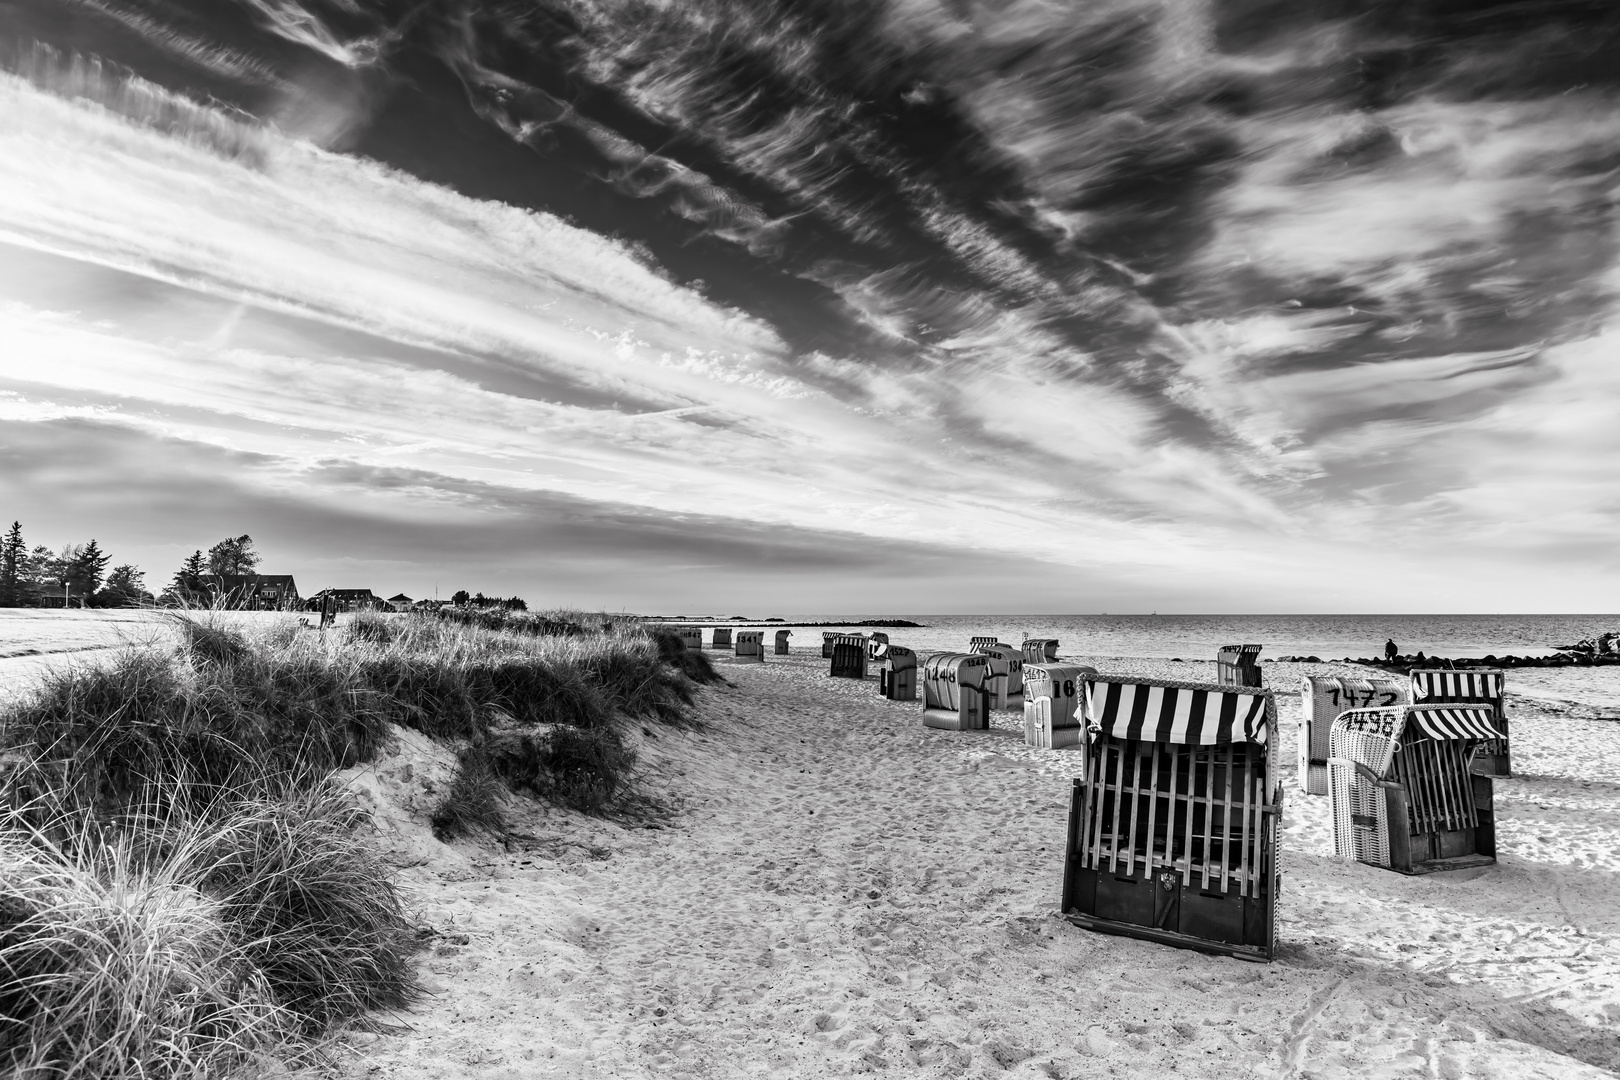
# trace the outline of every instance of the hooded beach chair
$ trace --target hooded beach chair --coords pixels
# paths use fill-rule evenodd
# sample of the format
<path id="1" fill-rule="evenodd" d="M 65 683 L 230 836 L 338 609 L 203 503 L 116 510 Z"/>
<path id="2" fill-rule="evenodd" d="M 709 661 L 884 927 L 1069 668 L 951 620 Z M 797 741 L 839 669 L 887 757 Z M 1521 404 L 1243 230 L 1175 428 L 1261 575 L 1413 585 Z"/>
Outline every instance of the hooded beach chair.
<path id="1" fill-rule="evenodd" d="M 914 701 L 917 696 L 917 657 L 914 651 L 904 646 L 888 645 L 881 663 L 880 674 L 880 693 L 887 699 L 899 701 Z"/>
<path id="2" fill-rule="evenodd" d="M 700 651 L 703 647 L 703 637 L 701 628 L 694 626 L 680 626 L 676 628 L 676 632 L 685 647 Z"/>
<path id="3" fill-rule="evenodd" d="M 1022 659 L 1026 667 L 1033 664 L 1054 663 L 1058 662 L 1058 653 L 1059 641 L 1055 639 L 1047 639 L 1027 638 L 1021 644 Z"/>
<path id="4" fill-rule="evenodd" d="M 1410 875 L 1487 865 L 1496 860 L 1492 779 L 1469 770 L 1476 748 L 1501 736 L 1487 705 L 1414 705 L 1346 711 L 1333 722 L 1330 738 L 1330 802 L 1335 853 L 1343 860 L 1364 862 Z"/>
<path id="5" fill-rule="evenodd" d="M 864 679 L 866 675 L 868 640 L 865 635 L 855 634 L 840 634 L 833 637 L 830 670 L 830 676 L 859 679 Z"/>
<path id="6" fill-rule="evenodd" d="M 734 654 L 737 658 L 747 661 L 764 662 L 765 658 L 764 642 L 764 631 L 756 631 L 743 630 L 737 632 Z"/>
<path id="7" fill-rule="evenodd" d="M 830 631 L 823 631 L 822 658 L 827 659 L 831 658 L 833 654 L 833 643 L 836 638 L 840 636 L 840 632 Z"/>
<path id="8" fill-rule="evenodd" d="M 788 655 L 790 651 L 789 642 L 788 640 L 793 631 L 786 629 L 781 629 L 776 631 L 775 636 L 775 653 L 778 655 Z"/>
<path id="9" fill-rule="evenodd" d="M 1096 669 L 1086 666 L 1042 663 L 1026 665 L 1023 670 L 1024 686 L 1024 731 L 1026 744 L 1034 748 L 1055 749 L 1083 743 L 1085 729 L 1084 714 L 1081 705 L 1084 693 L 1084 679 L 1098 675 Z"/>
<path id="10" fill-rule="evenodd" d="M 1415 705 L 1452 703 L 1473 704 L 1490 707 L 1494 722 L 1501 735 L 1497 739 L 1488 740 L 1479 747 L 1473 762 L 1473 771 L 1486 776 L 1511 777 L 1509 725 L 1504 706 L 1505 672 L 1494 669 L 1472 669 L 1468 670 L 1414 670 L 1410 672 L 1411 703 Z"/>
<path id="11" fill-rule="evenodd" d="M 868 661 L 875 663 L 881 661 L 884 657 L 889 646 L 889 637 L 886 633 L 874 631 L 867 635 L 868 641 Z"/>
<path id="12" fill-rule="evenodd" d="M 1329 791 L 1327 760 L 1330 755 L 1329 740 L 1333 721 L 1345 711 L 1357 708 L 1391 708 L 1408 704 L 1407 685 L 1393 678 L 1373 677 L 1342 678 L 1322 676 L 1304 676 L 1301 685 L 1301 709 L 1297 748 L 1299 787 L 1308 794 L 1326 796 Z"/>
<path id="13" fill-rule="evenodd" d="M 732 629 L 728 627 L 716 627 L 713 632 L 713 649 L 730 649 L 733 645 Z"/>
<path id="14" fill-rule="evenodd" d="M 1023 658 L 1020 650 L 999 642 L 973 644 L 969 652 L 985 655 L 989 660 L 989 681 L 988 686 L 991 697 L 991 707 L 998 710 L 1023 711 Z"/>
<path id="15" fill-rule="evenodd" d="M 989 658 L 980 654 L 942 653 L 929 656 L 922 662 L 920 680 L 923 702 L 923 721 L 926 726 L 947 730 L 983 730 L 989 728 L 990 697 L 988 692 Z"/>
<path id="16" fill-rule="evenodd" d="M 1262 684 L 1262 674 L 1258 664 L 1258 654 L 1264 646 L 1258 644 L 1222 645 L 1217 651 L 1217 682 L 1222 685 L 1259 688 Z"/>
<path id="17" fill-rule="evenodd" d="M 1068 920 L 1085 928 L 1260 961 L 1274 957 L 1278 827 L 1282 792 L 1268 756 L 1276 741 L 1276 708 L 1270 691 L 1205 683 L 1099 675 L 1085 678 L 1086 748 L 1071 799 L 1062 906 Z"/>

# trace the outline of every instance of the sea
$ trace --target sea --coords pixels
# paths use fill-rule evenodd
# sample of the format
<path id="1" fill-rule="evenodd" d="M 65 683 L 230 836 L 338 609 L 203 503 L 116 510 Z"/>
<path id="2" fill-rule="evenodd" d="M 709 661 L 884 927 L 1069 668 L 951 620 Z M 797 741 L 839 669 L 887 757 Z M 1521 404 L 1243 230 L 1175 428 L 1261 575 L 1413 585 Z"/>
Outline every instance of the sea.
<path id="1" fill-rule="evenodd" d="M 1607 632 L 1620 633 L 1620 615 L 1142 615 L 1002 615 L 894 614 L 923 626 L 888 630 L 892 640 L 921 651 L 965 650 L 972 636 L 993 635 L 1013 645 L 1027 637 L 1058 638 L 1060 653 L 1103 657 L 1213 659 L 1220 646 L 1249 642 L 1263 645 L 1262 658 L 1315 656 L 1325 661 L 1382 656 L 1386 640 L 1394 639 L 1401 653 L 1453 658 L 1551 655 L 1559 647 Z M 1589 716 L 1620 716 L 1620 667 L 1512 670 L 1508 673 L 1508 689 L 1515 694 L 1547 703 L 1550 710 Z M 786 626 L 849 616 L 784 616 Z M 805 645 L 804 636 L 818 631 L 807 630 L 796 636 L 796 644 Z"/>

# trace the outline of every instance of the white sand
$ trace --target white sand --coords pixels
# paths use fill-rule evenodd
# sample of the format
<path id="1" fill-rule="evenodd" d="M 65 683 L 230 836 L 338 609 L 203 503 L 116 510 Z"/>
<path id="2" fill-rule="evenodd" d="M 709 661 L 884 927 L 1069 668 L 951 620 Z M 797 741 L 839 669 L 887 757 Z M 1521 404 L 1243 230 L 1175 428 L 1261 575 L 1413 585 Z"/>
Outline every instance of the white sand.
<path id="1" fill-rule="evenodd" d="M 647 786 L 681 802 L 664 829 L 629 829 L 525 803 L 514 851 L 413 840 L 402 876 L 423 916 L 441 935 L 423 961 L 432 995 L 382 1034 L 347 1035 L 340 1065 L 352 1077 L 832 1077 L 885 1069 L 898 1076 L 1483 1077 L 1605 1077 L 1620 1066 L 1620 970 L 1620 724 L 1515 715 L 1515 779 L 1498 781 L 1499 865 L 1416 879 L 1332 859 L 1326 799 L 1300 795 L 1292 782 L 1297 696 L 1281 698 L 1282 738 L 1276 752 L 1287 786 L 1278 962 L 1267 966 L 1078 930 L 1057 915 L 1072 754 L 1024 748 L 1015 714 L 998 714 L 994 732 L 950 733 L 922 728 L 917 705 L 881 701 L 875 683 L 828 679 L 817 649 L 755 665 L 724 665 L 736 685 L 703 693 L 700 734 L 658 731 L 642 744 Z M 1102 661 L 1099 668 L 1208 677 L 1214 665 Z M 1304 665 L 1266 665 L 1272 685 L 1292 690 Z M 398 789 L 399 761 L 379 767 L 392 778 L 373 793 Z"/>

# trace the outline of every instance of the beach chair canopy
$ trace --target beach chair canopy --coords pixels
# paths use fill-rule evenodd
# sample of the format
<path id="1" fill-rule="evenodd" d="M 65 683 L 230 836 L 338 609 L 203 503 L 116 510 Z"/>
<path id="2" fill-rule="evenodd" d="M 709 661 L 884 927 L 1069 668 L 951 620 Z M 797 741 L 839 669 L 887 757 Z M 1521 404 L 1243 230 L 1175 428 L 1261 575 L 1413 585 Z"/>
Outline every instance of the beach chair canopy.
<path id="1" fill-rule="evenodd" d="M 914 650 L 904 646 L 896 645 L 889 645 L 883 658 L 892 670 L 899 670 L 917 667 L 917 656 Z"/>
<path id="2" fill-rule="evenodd" d="M 1210 745 L 1235 742 L 1267 743 L 1273 698 L 1270 692 L 1215 684 L 1101 677 L 1087 680 L 1086 720 L 1090 728 L 1106 737 L 1194 745 Z"/>
<path id="3" fill-rule="evenodd" d="M 1413 670 L 1411 674 L 1411 690 L 1413 702 L 1436 701 L 1480 701 L 1497 700 L 1502 697 L 1504 674 L 1500 671 L 1426 670 Z"/>
<path id="4" fill-rule="evenodd" d="M 1495 739 L 1504 736 L 1494 719 L 1493 712 L 1489 707 L 1451 706 L 1409 707 L 1408 712 L 1408 726 L 1416 728 L 1430 738 L 1440 740 L 1463 739 Z"/>

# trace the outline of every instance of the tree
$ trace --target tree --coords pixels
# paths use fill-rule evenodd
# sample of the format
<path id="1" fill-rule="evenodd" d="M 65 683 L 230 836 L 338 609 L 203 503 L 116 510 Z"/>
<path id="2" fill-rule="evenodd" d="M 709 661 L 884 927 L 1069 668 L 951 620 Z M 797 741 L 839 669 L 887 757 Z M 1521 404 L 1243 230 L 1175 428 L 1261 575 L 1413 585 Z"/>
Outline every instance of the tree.
<path id="1" fill-rule="evenodd" d="M 27 569 L 28 549 L 20 529 L 20 522 L 14 521 L 12 526 L 0 540 L 0 606 L 16 606 L 23 602 L 25 575 Z"/>
<path id="2" fill-rule="evenodd" d="M 194 595 L 202 591 L 201 576 L 209 571 L 201 550 L 196 550 L 184 560 L 182 566 L 173 577 L 168 592 L 178 600 L 185 601 L 192 599 Z"/>
<path id="3" fill-rule="evenodd" d="M 253 541 L 249 535 L 244 534 L 237 537 L 225 539 L 210 548 L 207 557 L 207 572 L 211 574 L 242 576 L 253 574 L 260 561 L 260 555 L 253 550 Z"/>
<path id="4" fill-rule="evenodd" d="M 97 606 L 116 607 L 130 607 L 151 602 L 153 598 L 144 586 L 144 573 L 132 564 L 123 564 L 116 567 L 108 574 L 105 586 L 96 596 Z"/>
<path id="5" fill-rule="evenodd" d="M 471 598 L 468 592 L 464 590 L 457 590 L 452 597 L 452 603 L 456 606 L 466 606 Z"/>
<path id="6" fill-rule="evenodd" d="M 99 590 L 104 579 L 110 556 L 101 550 L 93 537 L 87 544 L 74 550 L 74 554 L 69 559 L 65 548 L 62 572 L 63 579 L 87 597 Z"/>

